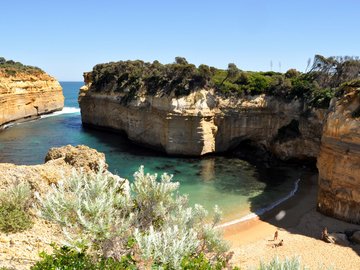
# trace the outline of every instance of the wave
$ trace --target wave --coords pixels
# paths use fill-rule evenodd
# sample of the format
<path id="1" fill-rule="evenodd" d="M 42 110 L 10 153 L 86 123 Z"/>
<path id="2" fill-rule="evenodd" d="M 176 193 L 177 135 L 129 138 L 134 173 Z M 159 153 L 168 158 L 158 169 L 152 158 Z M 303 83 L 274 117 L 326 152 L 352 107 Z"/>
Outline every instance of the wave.
<path id="1" fill-rule="evenodd" d="M 80 112 L 80 108 L 72 107 L 64 107 L 61 111 L 58 111 L 48 114 L 43 115 L 39 116 L 42 118 L 46 118 L 55 116 L 65 114 L 76 114 L 74 113 L 79 114 Z"/>
<path id="2" fill-rule="evenodd" d="M 5 124 L 1 127 L 0 128 L 1 129 L 5 130 L 6 129 L 15 125 L 15 123 L 7 123 L 9 124 Z"/>
<path id="3" fill-rule="evenodd" d="M 299 187 L 299 185 L 300 179 L 297 179 L 294 184 L 294 189 L 289 192 L 286 196 L 276 201 L 270 205 L 264 208 L 258 210 L 245 216 L 238 219 L 234 220 L 221 224 L 216 227 L 221 228 L 226 227 L 232 225 L 246 221 L 256 218 L 273 209 L 277 206 L 295 195 Z"/>

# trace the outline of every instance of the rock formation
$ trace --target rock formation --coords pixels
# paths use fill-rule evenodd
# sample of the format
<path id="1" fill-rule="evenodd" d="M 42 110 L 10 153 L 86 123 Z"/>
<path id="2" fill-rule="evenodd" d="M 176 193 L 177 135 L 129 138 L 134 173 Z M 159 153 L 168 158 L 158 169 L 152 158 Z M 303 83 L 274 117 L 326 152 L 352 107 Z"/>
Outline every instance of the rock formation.
<path id="1" fill-rule="evenodd" d="M 13 70 L 9 70 L 0 67 L 0 128 L 5 124 L 15 121 L 37 117 L 41 115 L 57 111 L 62 109 L 64 105 L 64 97 L 62 93 L 62 89 L 58 81 L 40 70 L 36 69 L 26 72 L 21 70 L 17 71 Z"/>
<path id="2" fill-rule="evenodd" d="M 359 91 L 355 90 L 347 94 L 332 107 L 325 124 L 321 141 L 321 148 L 317 163 L 319 175 L 318 210 L 326 214 L 355 223 L 360 223 L 360 114 L 360 98 Z"/>
<path id="3" fill-rule="evenodd" d="M 240 99 L 226 98 L 216 94 L 213 89 L 207 90 L 203 89 L 178 98 L 173 95 L 140 95 L 126 104 L 122 101 L 123 95 L 104 90 L 99 93 L 92 85 L 88 73 L 85 77 L 86 85 L 81 88 L 79 99 L 83 124 L 125 132 L 131 141 L 174 155 L 184 155 L 197 156 L 212 153 L 224 152 L 239 146 L 243 142 L 251 142 L 273 153 L 282 160 L 315 158 L 318 154 L 323 120 L 325 114 L 324 110 L 311 110 L 298 100 L 287 102 L 267 95 L 248 96 Z"/>
<path id="4" fill-rule="evenodd" d="M 13 184 L 19 181 L 25 181 L 29 183 L 33 190 L 41 193 L 45 192 L 51 183 L 55 183 L 64 176 L 70 175 L 73 168 L 81 168 L 86 171 L 90 170 L 95 171 L 99 168 L 100 164 L 104 164 L 104 169 L 108 168 L 105 162 L 105 155 L 95 150 L 83 145 L 76 146 L 76 147 L 69 145 L 58 148 L 51 148 L 47 154 L 45 160 L 45 164 L 39 165 L 17 165 L 5 163 L 0 163 L 0 172 L 2 176 L 0 180 L 0 190 L 4 190 Z"/>

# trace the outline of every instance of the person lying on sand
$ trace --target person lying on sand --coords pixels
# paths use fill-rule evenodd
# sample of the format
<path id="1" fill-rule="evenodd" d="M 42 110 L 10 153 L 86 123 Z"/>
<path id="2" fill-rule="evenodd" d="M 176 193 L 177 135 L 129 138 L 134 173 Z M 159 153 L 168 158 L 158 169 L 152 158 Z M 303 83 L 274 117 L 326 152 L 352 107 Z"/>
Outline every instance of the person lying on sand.
<path id="1" fill-rule="evenodd" d="M 283 239 L 281 240 L 279 241 L 281 242 L 273 244 L 272 247 L 274 248 L 278 247 L 283 246 L 284 242 L 283 244 Z"/>

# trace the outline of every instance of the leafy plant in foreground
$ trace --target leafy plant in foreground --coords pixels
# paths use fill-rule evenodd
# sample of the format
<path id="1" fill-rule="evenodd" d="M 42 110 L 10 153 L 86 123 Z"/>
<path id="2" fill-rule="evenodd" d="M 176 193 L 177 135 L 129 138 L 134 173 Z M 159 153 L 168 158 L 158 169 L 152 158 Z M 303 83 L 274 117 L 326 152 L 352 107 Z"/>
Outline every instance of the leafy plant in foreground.
<path id="1" fill-rule="evenodd" d="M 105 172 L 101 169 L 96 173 L 85 174 L 74 171 L 70 179 L 61 181 L 57 186 L 52 185 L 52 191 L 43 198 L 37 195 L 40 203 L 42 216 L 61 225 L 69 241 L 68 245 L 80 252 L 87 248 L 87 253 L 102 258 L 112 258 L 118 261 L 127 256 L 131 256 L 138 266 L 158 266 L 169 269 L 179 269 L 184 257 L 195 257 L 201 253 L 205 254 L 210 264 L 215 265 L 228 259 L 226 255 L 227 247 L 215 227 L 220 220 L 220 212 L 216 206 L 212 222 L 207 223 L 208 212 L 199 204 L 189 208 L 187 197 L 176 193 L 180 183 L 172 182 L 172 176 L 165 173 L 157 181 L 157 175 L 145 174 L 142 166 L 134 175 L 134 182 L 130 186 L 126 180 Z"/>
<path id="2" fill-rule="evenodd" d="M 54 246 L 54 250 L 53 254 L 49 255 L 44 252 L 40 253 L 41 260 L 31 267 L 31 270 L 48 270 L 52 269 L 65 270 L 107 270 L 135 270 L 136 268 L 134 263 L 131 258 L 123 257 L 121 261 L 116 261 L 111 258 L 106 259 L 102 258 L 97 260 L 83 252 L 79 252 L 75 250 L 65 246 L 61 248 Z"/>
<path id="3" fill-rule="evenodd" d="M 260 262 L 260 266 L 259 266 L 258 270 L 297 270 L 308 269 L 306 268 L 301 266 L 300 260 L 298 257 L 294 257 L 290 259 L 286 258 L 285 260 L 281 261 L 280 261 L 278 257 L 274 257 L 269 263 Z"/>

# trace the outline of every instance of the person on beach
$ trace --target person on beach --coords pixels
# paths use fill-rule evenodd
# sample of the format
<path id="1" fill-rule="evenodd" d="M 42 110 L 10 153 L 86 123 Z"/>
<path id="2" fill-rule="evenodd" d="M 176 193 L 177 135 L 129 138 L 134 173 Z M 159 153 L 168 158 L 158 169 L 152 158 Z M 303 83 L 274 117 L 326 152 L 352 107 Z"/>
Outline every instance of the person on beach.
<path id="1" fill-rule="evenodd" d="M 280 240 L 280 242 L 273 245 L 272 247 L 274 248 L 278 247 L 283 246 L 284 242 L 283 244 L 283 240 L 284 239 Z"/>
<path id="2" fill-rule="evenodd" d="M 278 230 L 276 230 L 274 234 L 274 238 L 273 241 L 276 241 L 278 238 Z"/>
<path id="3" fill-rule="evenodd" d="M 324 229 L 322 231 L 321 239 L 326 242 L 329 243 L 335 243 L 335 240 L 329 235 L 327 227 L 324 227 Z"/>

